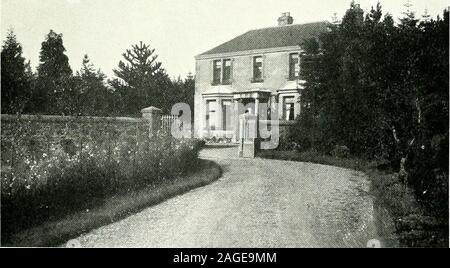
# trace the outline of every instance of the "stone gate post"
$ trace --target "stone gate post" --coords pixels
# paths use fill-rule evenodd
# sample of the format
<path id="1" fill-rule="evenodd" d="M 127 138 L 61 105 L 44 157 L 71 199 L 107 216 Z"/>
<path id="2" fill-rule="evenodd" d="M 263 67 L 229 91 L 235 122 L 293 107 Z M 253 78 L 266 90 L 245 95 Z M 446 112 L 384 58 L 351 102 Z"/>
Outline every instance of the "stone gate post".
<path id="1" fill-rule="evenodd" d="M 151 137 L 155 136 L 160 129 L 161 127 L 161 109 L 151 106 L 152 107 L 148 107 L 141 110 L 142 116 L 144 119 L 148 121 L 149 125 L 149 136 Z"/>
<path id="2" fill-rule="evenodd" d="M 254 158 L 258 149 L 258 116 L 253 114 L 244 114 L 239 116 L 239 131 L 240 129 L 239 138 L 239 147 L 238 151 L 240 157 L 249 158 Z"/>

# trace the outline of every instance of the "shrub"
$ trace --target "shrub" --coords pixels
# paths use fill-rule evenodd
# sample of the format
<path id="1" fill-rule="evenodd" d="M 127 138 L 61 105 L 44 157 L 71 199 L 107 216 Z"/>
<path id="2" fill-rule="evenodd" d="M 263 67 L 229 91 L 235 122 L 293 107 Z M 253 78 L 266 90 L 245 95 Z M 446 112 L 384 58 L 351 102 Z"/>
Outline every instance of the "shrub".
<path id="1" fill-rule="evenodd" d="M 84 140 L 80 138 L 80 143 L 76 144 L 73 140 L 64 138 L 60 142 L 49 144 L 42 142 L 28 142 L 34 134 L 24 135 L 19 139 L 4 143 L 2 139 L 1 207 L 2 241 L 6 241 L 11 234 L 46 221 L 77 211 L 84 210 L 96 205 L 102 198 L 123 192 L 132 191 L 156 183 L 161 183 L 194 170 L 198 162 L 198 154 L 201 147 L 201 142 L 193 139 L 176 140 L 169 136 L 135 138 L 124 135 L 112 135 L 103 133 L 94 140 Z M 46 148 L 38 151 L 38 147 Z"/>
<path id="2" fill-rule="evenodd" d="M 331 155 L 338 158 L 348 158 L 350 155 L 350 151 L 348 147 L 344 145 L 345 146 L 342 146 L 336 145 L 332 151 L 331 150 Z"/>
<path id="3" fill-rule="evenodd" d="M 441 217 L 437 217 L 433 212 L 425 208 L 420 202 L 416 200 L 416 195 L 412 189 L 400 181 L 398 174 L 382 174 L 378 171 L 372 171 L 370 175 L 372 183 L 371 191 L 375 198 L 375 207 L 386 209 L 393 220 L 395 228 L 395 232 L 401 246 L 412 247 L 446 247 L 448 244 L 448 222 Z"/>

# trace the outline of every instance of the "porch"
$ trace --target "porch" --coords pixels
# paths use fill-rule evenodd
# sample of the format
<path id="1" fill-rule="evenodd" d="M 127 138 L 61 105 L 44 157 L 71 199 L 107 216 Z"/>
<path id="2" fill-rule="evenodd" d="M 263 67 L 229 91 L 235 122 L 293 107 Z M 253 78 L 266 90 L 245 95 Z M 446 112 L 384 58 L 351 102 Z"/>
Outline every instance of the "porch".
<path id="1" fill-rule="evenodd" d="M 215 142 L 219 143 L 228 142 L 226 143 L 237 142 L 239 138 L 239 115 L 246 113 L 257 115 L 261 118 L 266 120 L 271 118 L 272 106 L 274 102 L 270 90 L 256 89 L 256 90 L 241 92 L 236 92 L 228 94 L 203 94 L 205 116 L 205 120 L 203 125 L 202 136 Z"/>
<path id="2" fill-rule="evenodd" d="M 257 89 L 227 93 L 206 93 L 202 94 L 202 102 L 201 104 L 203 112 L 200 136 L 214 143 L 233 143 L 239 141 L 239 115 L 247 113 L 257 115 L 260 122 L 266 124 L 272 120 L 283 122 L 293 121 L 296 115 L 300 113 L 300 105 L 298 101 L 299 95 L 298 91 L 294 90 L 272 90 L 259 88 Z"/>

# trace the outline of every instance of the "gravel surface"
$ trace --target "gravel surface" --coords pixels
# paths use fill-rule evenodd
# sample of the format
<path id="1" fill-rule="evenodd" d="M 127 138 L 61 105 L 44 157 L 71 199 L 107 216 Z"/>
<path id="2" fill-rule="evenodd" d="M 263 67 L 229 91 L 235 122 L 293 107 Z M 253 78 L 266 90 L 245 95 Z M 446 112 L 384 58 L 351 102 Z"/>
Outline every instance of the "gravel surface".
<path id="1" fill-rule="evenodd" d="M 223 172 L 222 178 L 211 184 L 191 191 L 144 210 L 118 222 L 99 228 L 79 237 L 75 241 L 84 247 L 366 247 L 368 241 L 377 238 L 374 224 L 372 198 L 368 195 L 369 181 L 363 173 L 341 168 L 307 163 L 261 159 L 237 159 L 237 147 L 227 148 L 205 149 L 200 153 L 202 158 L 212 159 L 221 165 Z"/>

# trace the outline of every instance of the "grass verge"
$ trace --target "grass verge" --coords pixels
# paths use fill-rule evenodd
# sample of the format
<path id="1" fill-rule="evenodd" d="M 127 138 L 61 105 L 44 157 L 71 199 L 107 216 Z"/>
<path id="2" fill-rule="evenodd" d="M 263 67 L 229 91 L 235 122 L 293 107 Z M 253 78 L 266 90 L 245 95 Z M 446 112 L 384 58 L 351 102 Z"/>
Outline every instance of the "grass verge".
<path id="1" fill-rule="evenodd" d="M 364 171 L 368 165 L 368 162 L 360 159 L 352 158 L 338 158 L 331 156 L 323 155 L 317 152 L 307 151 L 308 152 L 285 151 L 266 150 L 258 152 L 258 156 L 263 158 L 270 159 L 307 162 L 328 165 Z"/>
<path id="2" fill-rule="evenodd" d="M 379 163 L 371 162 L 355 158 L 338 158 L 331 156 L 323 155 L 317 152 L 306 152 L 266 150 L 259 152 L 258 156 L 262 158 L 306 162 L 328 165 L 357 170 L 366 173 L 371 181 L 371 194 L 374 198 L 374 216 L 378 234 L 382 239 L 385 247 L 448 247 L 448 222 L 444 219 L 440 219 L 424 210 L 416 200 L 413 192 L 399 181 L 397 174 L 391 171 L 378 169 Z"/>
<path id="3" fill-rule="evenodd" d="M 45 222 L 39 226 L 28 229 L 12 235 L 10 241 L 2 246 L 29 247 L 41 247 L 61 245 L 67 241 L 93 229 L 112 223 L 144 209 L 150 206 L 155 205 L 175 196 L 186 192 L 192 189 L 206 185 L 218 179 L 222 173 L 220 166 L 211 161 L 200 159 L 200 164 L 197 171 L 182 177 L 166 181 L 163 183 L 152 185 L 137 191 L 113 196 L 101 201 L 102 205 L 97 206 L 85 211 L 75 213 L 58 220 Z"/>

